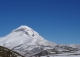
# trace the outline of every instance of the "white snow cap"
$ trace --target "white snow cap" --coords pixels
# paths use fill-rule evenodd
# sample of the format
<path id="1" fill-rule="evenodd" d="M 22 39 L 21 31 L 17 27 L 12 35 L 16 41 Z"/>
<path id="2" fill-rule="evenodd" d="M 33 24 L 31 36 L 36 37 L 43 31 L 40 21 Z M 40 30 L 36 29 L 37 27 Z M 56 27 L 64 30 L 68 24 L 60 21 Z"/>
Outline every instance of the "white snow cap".
<path id="1" fill-rule="evenodd" d="M 11 32 L 22 32 L 22 34 L 27 35 L 28 35 L 35 38 L 35 37 L 39 37 L 39 34 L 31 28 L 25 25 L 22 25 L 16 29 L 15 29 Z"/>
<path id="2" fill-rule="evenodd" d="M 20 30 L 18 29 L 27 30 L 25 31 L 29 30 L 33 30 L 31 28 L 25 25 L 21 25 L 21 26 L 14 30 L 12 31 Z"/>

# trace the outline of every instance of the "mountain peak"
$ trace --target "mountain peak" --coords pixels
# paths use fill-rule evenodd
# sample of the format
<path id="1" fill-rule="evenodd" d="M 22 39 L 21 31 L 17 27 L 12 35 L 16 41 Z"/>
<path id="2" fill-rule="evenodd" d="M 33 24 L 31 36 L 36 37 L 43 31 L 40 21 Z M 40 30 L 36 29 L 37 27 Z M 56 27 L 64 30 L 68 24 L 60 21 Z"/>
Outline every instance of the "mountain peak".
<path id="1" fill-rule="evenodd" d="M 31 29 L 31 28 L 25 25 L 22 25 L 18 28 L 22 28 Z"/>
<path id="2" fill-rule="evenodd" d="M 22 25 L 16 29 L 13 30 L 13 32 L 24 31 L 24 32 L 27 31 L 33 30 L 31 28 L 25 25 Z"/>
<path id="3" fill-rule="evenodd" d="M 39 34 L 31 28 L 25 25 L 22 25 L 16 29 L 15 29 L 11 32 L 15 33 L 13 32 L 18 32 L 22 34 L 20 35 L 27 35 L 31 37 L 35 37 L 39 36 Z"/>
<path id="4" fill-rule="evenodd" d="M 16 29 L 16 30 L 21 29 L 27 30 L 31 30 L 31 28 L 25 25 L 21 25 L 21 26 Z"/>

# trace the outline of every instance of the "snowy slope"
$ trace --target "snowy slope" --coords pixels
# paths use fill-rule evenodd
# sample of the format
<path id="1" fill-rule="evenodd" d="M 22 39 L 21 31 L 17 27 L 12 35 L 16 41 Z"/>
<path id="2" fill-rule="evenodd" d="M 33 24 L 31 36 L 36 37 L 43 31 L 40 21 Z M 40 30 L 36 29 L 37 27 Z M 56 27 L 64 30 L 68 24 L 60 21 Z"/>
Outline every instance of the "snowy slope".
<path id="1" fill-rule="evenodd" d="M 33 49 L 38 49 L 38 50 L 42 48 L 46 49 L 48 46 L 48 48 L 55 47 L 57 44 L 50 42 L 46 40 L 42 37 L 35 31 L 29 27 L 27 26 L 21 25 L 23 26 L 18 27 L 20 28 L 15 29 L 9 34 L 6 36 L 1 38 L 0 41 L 0 45 L 7 47 L 16 51 L 17 49 L 18 52 L 23 51 L 20 53 L 24 53 L 23 54 L 27 52 L 28 50 L 32 52 Z"/>

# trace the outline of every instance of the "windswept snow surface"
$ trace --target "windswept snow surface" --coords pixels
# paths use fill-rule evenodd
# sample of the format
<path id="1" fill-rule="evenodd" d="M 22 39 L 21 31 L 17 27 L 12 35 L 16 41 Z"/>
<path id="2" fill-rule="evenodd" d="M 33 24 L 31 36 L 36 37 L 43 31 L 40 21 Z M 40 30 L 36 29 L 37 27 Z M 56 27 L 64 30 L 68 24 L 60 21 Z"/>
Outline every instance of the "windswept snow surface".
<path id="1" fill-rule="evenodd" d="M 80 57 L 80 51 L 78 51 L 74 53 L 67 53 L 59 54 L 47 55 L 50 57 Z M 40 56 L 43 57 L 48 57 L 46 56 Z M 75 55 L 76 54 L 78 55 Z"/>
<path id="2" fill-rule="evenodd" d="M 72 56 L 49 56 L 52 57 L 80 57 L 80 55 L 75 55 L 77 56 L 70 55 Z M 40 56 L 43 57 L 48 57 L 46 56 Z"/>

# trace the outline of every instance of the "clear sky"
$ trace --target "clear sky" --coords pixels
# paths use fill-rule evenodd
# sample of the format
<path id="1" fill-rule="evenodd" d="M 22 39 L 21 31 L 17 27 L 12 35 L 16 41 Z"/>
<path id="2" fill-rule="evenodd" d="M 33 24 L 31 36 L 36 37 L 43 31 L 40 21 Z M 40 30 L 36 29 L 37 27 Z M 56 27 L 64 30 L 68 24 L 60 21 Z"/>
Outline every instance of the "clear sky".
<path id="1" fill-rule="evenodd" d="M 32 28 L 36 31 L 42 36 L 46 39 L 53 42 L 60 44 L 80 44 L 80 0 L 0 0 L 0 37 L 4 36 L 8 34 L 14 29 L 20 26 L 21 25 L 26 25 Z"/>

